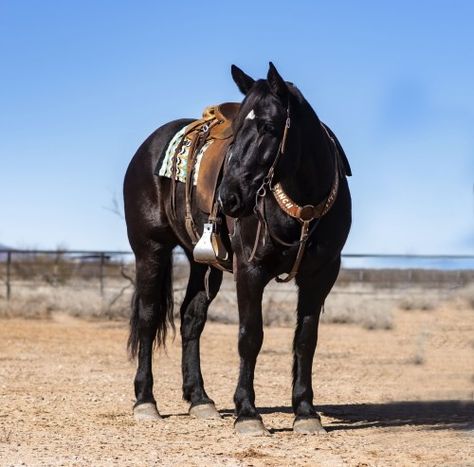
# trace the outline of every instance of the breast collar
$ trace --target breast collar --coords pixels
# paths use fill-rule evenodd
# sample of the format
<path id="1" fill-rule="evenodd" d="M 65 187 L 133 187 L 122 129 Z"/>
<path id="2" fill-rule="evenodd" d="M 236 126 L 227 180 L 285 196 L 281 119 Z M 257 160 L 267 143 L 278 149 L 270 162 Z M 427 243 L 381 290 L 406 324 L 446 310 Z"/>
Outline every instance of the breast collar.
<path id="1" fill-rule="evenodd" d="M 337 196 L 339 185 L 339 153 L 335 141 L 329 134 L 325 126 L 321 123 L 322 127 L 325 131 L 333 145 L 335 157 L 335 172 L 331 189 L 326 199 L 315 205 L 310 204 L 302 206 L 298 205 L 284 190 L 280 182 L 276 183 L 271 189 L 272 192 L 279 206 L 285 213 L 301 222 L 310 221 L 324 216 L 331 208 Z"/>

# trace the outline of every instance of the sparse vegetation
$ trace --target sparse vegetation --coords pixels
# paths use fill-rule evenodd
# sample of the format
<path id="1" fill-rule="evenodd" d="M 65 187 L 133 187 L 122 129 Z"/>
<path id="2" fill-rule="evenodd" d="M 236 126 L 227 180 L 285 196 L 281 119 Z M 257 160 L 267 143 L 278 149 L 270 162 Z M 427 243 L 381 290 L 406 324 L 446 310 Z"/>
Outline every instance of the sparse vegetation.
<path id="1" fill-rule="evenodd" d="M 413 356 L 409 362 L 415 365 L 423 365 L 426 361 L 426 344 L 429 334 L 427 331 L 422 331 L 418 336 L 416 342 L 416 348 L 415 352 Z"/>
<path id="2" fill-rule="evenodd" d="M 467 286 L 460 290 L 459 295 L 460 299 L 464 301 L 464 302 L 470 309 L 474 310 L 474 283 L 472 283 L 467 285 Z"/>
<path id="3" fill-rule="evenodd" d="M 399 308 L 406 311 L 419 310 L 426 311 L 435 310 L 436 306 L 434 299 L 424 296 L 411 295 L 403 298 L 399 305 Z"/>
<path id="4" fill-rule="evenodd" d="M 61 312 L 77 317 L 87 318 L 120 319 L 128 317 L 133 287 L 115 279 L 106 281 L 107 286 L 104 290 L 104 296 L 101 296 L 99 287 L 96 281 L 76 280 L 60 287 L 46 284 L 38 285 L 30 284 L 16 285 L 15 292 L 10 301 L 0 298 L 0 317 L 23 317 L 31 319 L 48 318 L 54 313 Z M 359 293 L 355 290 L 346 288 L 342 291 L 336 288 L 328 299 L 321 320 L 326 323 L 344 323 L 360 325 L 367 329 L 391 329 L 393 325 L 393 316 L 394 300 L 377 299 L 378 291 Z M 270 284 L 264 296 L 262 307 L 265 326 L 293 326 L 296 319 L 297 290 L 295 286 L 282 287 L 277 284 Z M 236 295 L 232 278 L 228 276 L 224 282 L 220 292 L 210 307 L 208 316 L 210 321 L 232 324 L 238 323 L 238 315 Z M 184 275 L 175 279 L 175 317 L 179 318 L 179 308 L 185 292 L 185 284 Z"/>
<path id="5" fill-rule="evenodd" d="M 91 318 L 119 319 L 128 316 L 131 296 L 131 291 L 116 298 L 122 287 L 108 287 L 103 297 L 97 288 L 97 284 L 93 282 L 76 282 L 70 286 L 54 287 L 43 285 L 17 288 L 14 295 L 10 301 L 0 298 L 0 318 L 20 317 L 31 319 L 49 318 L 54 312 L 63 312 L 78 317 Z"/>
<path id="6" fill-rule="evenodd" d="M 47 318 L 59 311 L 76 317 L 110 319 L 123 319 L 128 317 L 133 289 L 133 263 L 117 261 L 105 256 L 86 256 L 81 259 L 58 252 L 51 256 L 35 255 L 22 257 L 13 264 L 11 301 L 7 301 L 5 288 L 0 289 L 0 317 L 11 317 L 20 316 L 32 319 Z M 469 282 L 469 272 L 439 272 L 427 271 L 425 277 L 420 271 L 358 270 L 342 270 L 340 278 L 327 300 L 321 319 L 324 323 L 340 323 L 357 325 L 370 330 L 388 330 L 394 328 L 394 312 L 398 309 L 409 311 L 414 310 L 436 310 L 439 304 L 449 299 L 457 307 L 474 309 L 474 283 Z M 297 289 L 295 285 L 280 285 L 273 282 L 266 289 L 262 303 L 264 326 L 293 326 L 296 320 Z M 238 316 L 236 294 L 232 276 L 226 274 L 221 290 L 209 309 L 208 320 L 224 323 L 238 323 Z M 179 317 L 179 308 L 185 292 L 188 266 L 179 256 L 174 266 L 175 316 Z M 469 284 L 461 289 L 446 286 L 448 280 L 460 280 L 459 284 Z M 435 280 L 439 287 L 425 287 L 426 278 Z M 413 279 L 414 283 L 406 283 L 407 274 Z M 6 278 L 0 269 L 0 280 Z"/>
<path id="7" fill-rule="evenodd" d="M 382 300 L 375 297 L 369 298 L 363 296 L 338 294 L 336 293 L 329 297 L 325 307 L 325 312 L 322 316 L 322 322 L 331 323 L 339 323 L 358 324 L 365 328 L 370 330 L 381 329 L 392 329 L 394 324 L 393 315 L 393 303 L 388 300 Z"/>

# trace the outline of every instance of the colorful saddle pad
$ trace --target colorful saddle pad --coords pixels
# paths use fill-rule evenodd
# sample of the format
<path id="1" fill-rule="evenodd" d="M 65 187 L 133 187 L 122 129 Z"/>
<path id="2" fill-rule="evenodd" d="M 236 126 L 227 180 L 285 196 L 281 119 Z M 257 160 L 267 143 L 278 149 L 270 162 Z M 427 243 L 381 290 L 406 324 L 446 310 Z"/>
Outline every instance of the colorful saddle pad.
<path id="1" fill-rule="evenodd" d="M 190 155 L 190 149 L 192 144 L 192 140 L 189 137 L 185 136 L 188 125 L 177 132 L 173 137 L 166 149 L 164 158 L 158 173 L 158 175 L 163 177 L 172 178 L 172 175 L 174 159 L 176 159 L 175 166 L 175 180 L 185 183 L 187 178 L 188 159 Z M 193 185 L 197 185 L 198 176 L 201 159 L 206 151 L 213 142 L 213 139 L 208 139 L 195 156 L 193 175 Z M 176 150 L 180 147 L 179 151 Z"/>

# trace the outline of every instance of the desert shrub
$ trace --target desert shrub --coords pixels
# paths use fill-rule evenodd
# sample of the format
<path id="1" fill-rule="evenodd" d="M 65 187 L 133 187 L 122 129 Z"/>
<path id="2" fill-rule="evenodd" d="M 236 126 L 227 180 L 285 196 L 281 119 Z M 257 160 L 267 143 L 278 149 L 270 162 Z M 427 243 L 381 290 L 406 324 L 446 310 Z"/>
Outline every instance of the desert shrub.
<path id="1" fill-rule="evenodd" d="M 277 283 L 272 283 L 266 288 L 262 302 L 262 306 L 263 322 L 265 326 L 290 326 L 294 324 L 296 319 L 296 312 L 295 314 L 297 300 L 296 293 L 296 288 L 292 285 L 285 287 L 280 287 Z M 237 324 L 239 319 L 238 312 L 237 298 L 233 279 L 229 276 L 225 276 L 223 284 L 217 296 L 210 306 L 208 314 L 208 320 L 229 324 Z"/>
<path id="2" fill-rule="evenodd" d="M 98 285 L 95 281 L 75 281 L 61 287 L 42 286 L 14 287 L 11 301 L 0 300 L 0 316 L 48 317 L 53 313 L 59 312 L 82 318 L 115 319 L 128 318 L 130 311 L 130 302 L 134 286 L 123 281 L 108 280 L 104 296 L 101 296 Z M 367 297 L 356 288 L 349 293 L 335 291 L 328 300 L 322 318 L 322 322 L 355 324 L 370 329 L 390 329 L 393 325 L 393 317 L 389 303 L 374 296 Z M 272 283 L 265 292 L 262 304 L 264 326 L 293 326 L 296 320 L 297 292 L 294 286 L 281 287 Z M 209 310 L 208 317 L 210 321 L 234 324 L 238 323 L 238 311 L 235 287 L 232 278 L 228 277 Z M 179 320 L 179 310 L 186 288 L 186 281 L 177 279 L 174 283 L 175 315 Z"/>
<path id="3" fill-rule="evenodd" d="M 57 312 L 67 313 L 72 316 L 90 318 L 118 319 L 128 316 L 130 311 L 130 303 L 132 291 L 131 287 L 124 290 L 123 285 L 111 287 L 105 291 L 104 297 L 100 293 L 96 284 L 82 281 L 69 286 L 54 287 L 45 285 L 37 286 L 15 286 L 10 300 L 0 299 L 0 318 L 20 317 L 25 318 L 46 318 Z"/>
<path id="4" fill-rule="evenodd" d="M 278 297 L 277 294 L 265 296 L 262 304 L 263 312 L 263 322 L 265 326 L 293 326 L 296 322 L 296 294 L 291 293 L 284 297 Z"/>
<path id="5" fill-rule="evenodd" d="M 406 311 L 417 310 L 429 311 L 435 309 L 436 305 L 434 299 L 426 297 L 414 296 L 409 295 L 403 298 L 399 304 L 399 308 Z"/>
<path id="6" fill-rule="evenodd" d="M 0 299 L 0 318 L 8 318 L 21 317 L 27 319 L 40 319 L 49 318 L 54 308 L 50 299 L 49 293 L 43 290 L 30 290 L 26 293 L 18 293 L 15 298 L 8 301 L 5 299 Z"/>
<path id="7" fill-rule="evenodd" d="M 422 365 L 426 363 L 426 343 L 430 333 L 425 330 L 418 334 L 416 342 L 416 349 L 413 355 L 409 359 L 407 363 L 417 365 Z"/>
<path id="8" fill-rule="evenodd" d="M 373 330 L 376 329 L 392 329 L 394 324 L 392 305 L 386 301 L 373 298 L 362 297 L 355 295 L 335 294 L 328 298 L 321 320 L 326 323 L 337 323 L 358 324 L 367 329 Z"/>
<path id="9" fill-rule="evenodd" d="M 460 290 L 458 294 L 460 299 L 466 304 L 469 309 L 473 309 L 474 311 L 474 283 L 470 283 L 465 287 Z"/>

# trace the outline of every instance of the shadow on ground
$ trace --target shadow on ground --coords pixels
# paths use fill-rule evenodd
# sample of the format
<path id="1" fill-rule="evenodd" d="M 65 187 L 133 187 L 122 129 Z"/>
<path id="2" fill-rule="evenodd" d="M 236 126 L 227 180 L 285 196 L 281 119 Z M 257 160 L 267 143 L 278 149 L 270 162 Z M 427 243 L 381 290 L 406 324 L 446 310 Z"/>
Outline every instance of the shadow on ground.
<path id="1" fill-rule="evenodd" d="M 316 407 L 319 413 L 337 420 L 325 425 L 327 431 L 358 429 L 373 427 L 396 427 L 408 425 L 422 425 L 437 429 L 474 430 L 474 401 L 444 400 L 442 401 L 398 401 L 383 403 L 350 404 L 342 405 L 324 405 Z M 292 407 L 262 407 L 258 409 L 261 414 L 284 413 L 293 413 Z M 225 415 L 233 410 L 221 410 Z"/>

